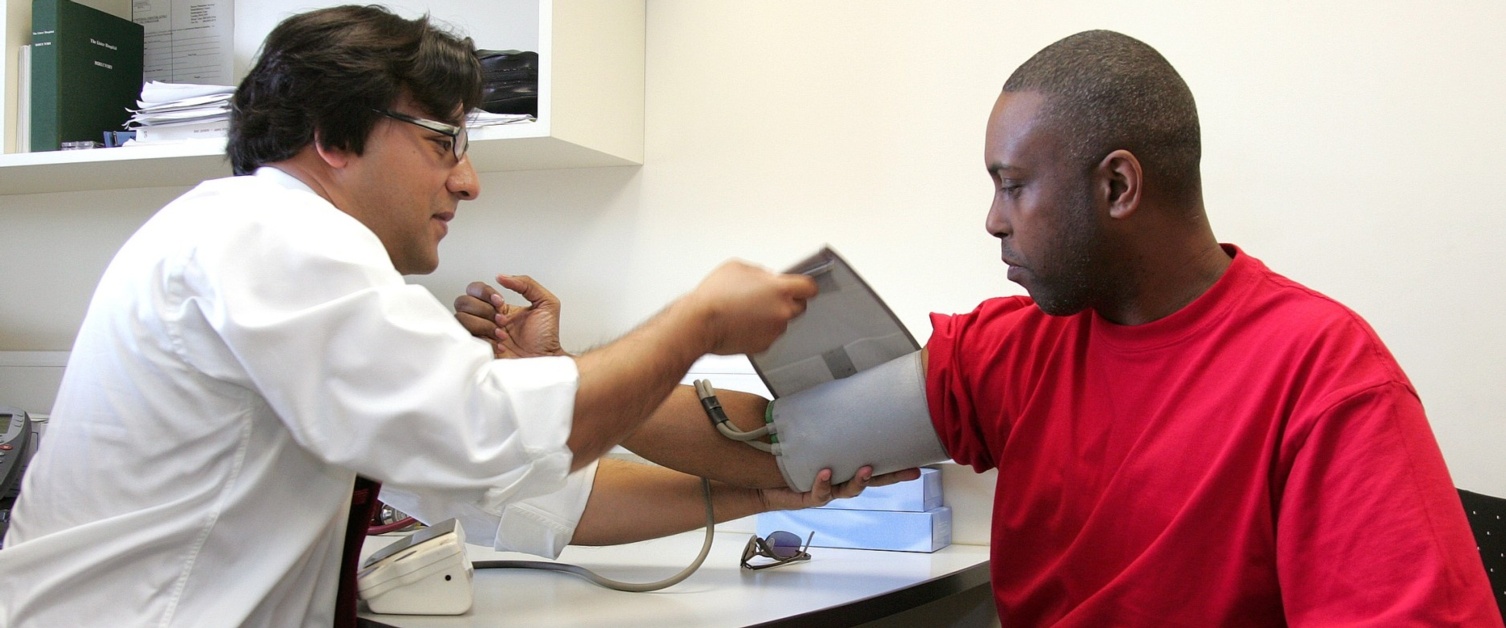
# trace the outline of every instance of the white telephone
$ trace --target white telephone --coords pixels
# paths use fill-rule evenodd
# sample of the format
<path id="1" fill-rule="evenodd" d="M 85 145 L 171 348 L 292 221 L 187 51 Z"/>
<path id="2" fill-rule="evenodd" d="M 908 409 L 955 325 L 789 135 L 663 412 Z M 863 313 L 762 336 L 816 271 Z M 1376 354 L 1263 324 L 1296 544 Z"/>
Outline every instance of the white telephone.
<path id="1" fill-rule="evenodd" d="M 420 530 L 376 552 L 365 561 L 357 576 L 357 589 L 373 613 L 392 614 L 457 615 L 469 611 L 473 601 L 473 566 L 466 556 L 464 532 L 454 518 L 434 526 Z"/>

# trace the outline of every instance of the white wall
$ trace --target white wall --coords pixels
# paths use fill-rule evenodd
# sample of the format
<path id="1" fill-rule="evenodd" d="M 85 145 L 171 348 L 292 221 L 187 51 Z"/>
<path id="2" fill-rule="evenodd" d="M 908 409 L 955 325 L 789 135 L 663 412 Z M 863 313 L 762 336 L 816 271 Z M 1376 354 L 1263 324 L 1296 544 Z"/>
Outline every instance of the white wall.
<path id="1" fill-rule="evenodd" d="M 487 174 L 482 199 L 463 207 L 442 250 L 442 271 L 419 280 L 448 302 L 469 280 L 500 272 L 533 274 L 565 299 L 566 343 L 577 350 L 620 334 L 690 287 L 719 260 L 734 255 L 779 268 L 829 242 L 852 261 L 921 339 L 929 335 L 926 312 L 966 310 L 988 296 L 1020 292 L 1004 278 L 995 243 L 981 228 L 991 190 L 981 164 L 982 129 L 994 96 L 1012 69 L 1045 44 L 1082 29 L 1111 28 L 1146 40 L 1182 71 L 1198 100 L 1203 121 L 1205 194 L 1216 233 L 1291 277 L 1341 300 L 1372 322 L 1418 387 L 1459 486 L 1506 496 L 1506 376 L 1506 334 L 1495 320 L 1506 299 L 1493 248 L 1506 232 L 1506 209 L 1492 175 L 1506 171 L 1506 80 L 1506 5 L 1483 2 L 1305 3 L 649 0 L 646 164 L 637 168 Z M 179 189 L 0 197 L 0 350 L 66 350 L 107 256 L 142 219 Z"/>

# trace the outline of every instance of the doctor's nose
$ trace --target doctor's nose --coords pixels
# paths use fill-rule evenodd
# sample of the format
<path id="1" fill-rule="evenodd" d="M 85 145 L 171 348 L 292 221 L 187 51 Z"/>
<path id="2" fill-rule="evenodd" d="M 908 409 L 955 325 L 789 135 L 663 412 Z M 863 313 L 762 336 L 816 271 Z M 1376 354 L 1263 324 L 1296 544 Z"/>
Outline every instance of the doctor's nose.
<path id="1" fill-rule="evenodd" d="M 459 161 L 451 171 L 446 184 L 447 189 L 462 200 L 474 200 L 479 197 L 480 189 L 479 178 L 472 165 L 468 155 Z"/>

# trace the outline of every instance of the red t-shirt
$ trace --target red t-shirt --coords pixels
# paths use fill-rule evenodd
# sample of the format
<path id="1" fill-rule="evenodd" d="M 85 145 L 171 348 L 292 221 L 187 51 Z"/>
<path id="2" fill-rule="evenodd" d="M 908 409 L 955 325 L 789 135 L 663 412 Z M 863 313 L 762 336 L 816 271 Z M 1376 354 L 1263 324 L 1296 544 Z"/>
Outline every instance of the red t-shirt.
<path id="1" fill-rule="evenodd" d="M 1026 297 L 989 299 L 968 315 L 932 315 L 927 392 L 936 430 L 951 457 L 978 470 L 999 469 L 993 516 L 991 570 L 996 600 L 1004 626 L 1193 626 L 1353 624 L 1501 626 L 1501 620 L 1457 494 L 1414 388 L 1371 328 L 1351 310 L 1282 276 L 1232 246 L 1224 247 L 1235 259 L 1226 273 L 1206 294 L 1167 318 L 1137 326 L 1115 325 L 1090 312 L 1064 317 L 1046 316 Z"/>

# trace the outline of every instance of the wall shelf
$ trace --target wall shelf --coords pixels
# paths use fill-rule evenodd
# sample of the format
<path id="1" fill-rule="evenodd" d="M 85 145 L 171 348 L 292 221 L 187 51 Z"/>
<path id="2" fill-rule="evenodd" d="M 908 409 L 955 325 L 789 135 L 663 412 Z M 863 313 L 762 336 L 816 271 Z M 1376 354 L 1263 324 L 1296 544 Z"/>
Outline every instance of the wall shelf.
<path id="1" fill-rule="evenodd" d="M 637 165 L 642 163 L 644 94 L 644 0 L 514 0 L 510 2 L 451 0 L 447 3 L 433 0 L 415 9 L 391 4 L 397 13 L 411 17 L 428 9 L 437 19 L 465 20 L 466 29 L 481 48 L 536 48 L 540 54 L 540 106 L 538 122 L 474 130 L 469 159 L 478 172 Z M 221 141 L 202 140 L 170 145 L 0 155 L 0 195 L 192 185 L 200 181 L 231 174 Z M 5 98 L 0 100 L 1 130 L 14 134 L 15 50 L 29 39 L 30 6 L 31 0 L 4 0 L 5 67 L 0 69 Z M 248 57 L 267 31 L 290 10 L 342 2 L 294 2 L 290 0 L 243 0 L 236 5 L 237 52 Z M 504 21 L 520 15 L 537 22 L 537 28 L 489 41 L 487 19 Z M 482 13 L 474 21 L 466 15 L 470 12 Z"/>

